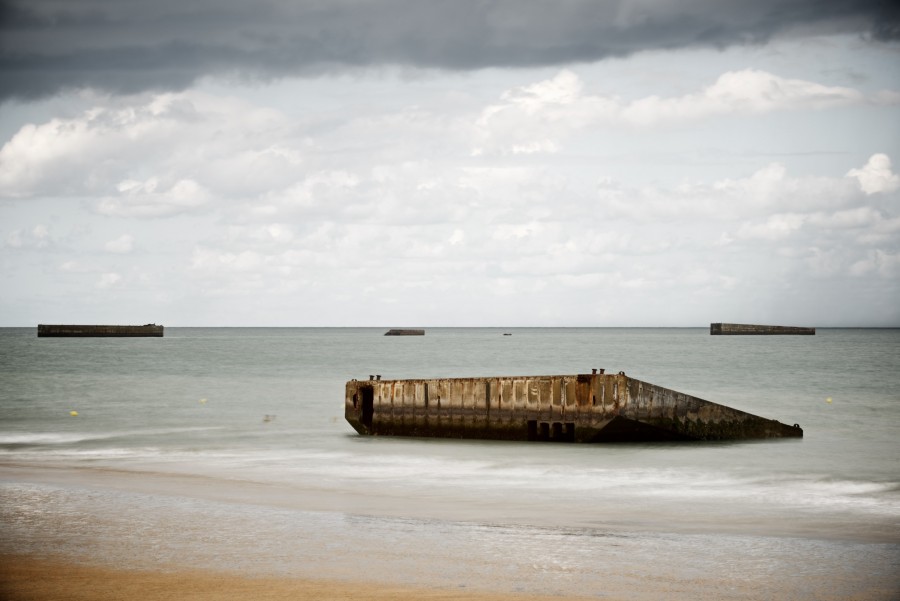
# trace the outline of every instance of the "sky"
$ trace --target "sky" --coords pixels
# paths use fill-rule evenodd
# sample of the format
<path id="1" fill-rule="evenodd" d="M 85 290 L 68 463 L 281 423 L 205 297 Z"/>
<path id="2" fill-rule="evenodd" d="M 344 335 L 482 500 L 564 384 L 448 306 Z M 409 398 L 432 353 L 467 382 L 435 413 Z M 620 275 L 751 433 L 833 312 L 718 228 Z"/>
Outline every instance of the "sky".
<path id="1" fill-rule="evenodd" d="M 0 0 L 0 326 L 34 326 L 39 323 L 162 324 L 169 326 L 565 326 L 704 327 L 713 322 L 816 326 L 900 326 L 900 7 L 883 1 L 561 0 Z"/>

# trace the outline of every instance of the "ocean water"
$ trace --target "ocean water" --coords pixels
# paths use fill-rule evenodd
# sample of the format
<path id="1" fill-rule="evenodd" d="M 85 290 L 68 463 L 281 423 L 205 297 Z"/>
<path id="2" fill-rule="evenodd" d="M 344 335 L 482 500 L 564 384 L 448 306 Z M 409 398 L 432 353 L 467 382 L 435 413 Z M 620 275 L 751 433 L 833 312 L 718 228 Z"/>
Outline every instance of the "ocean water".
<path id="1" fill-rule="evenodd" d="M 225 328 L 167 328 L 164 339 L 38 339 L 33 328 L 0 329 L 0 551 L 62 554 L 78 560 L 128 567 L 229 569 L 250 574 L 367 580 L 465 590 L 514 591 L 617 599 L 900 598 L 900 329 L 819 329 L 816 336 L 711 337 L 706 328 L 648 329 L 428 329 L 425 337 L 383 337 L 385 329 Z M 359 437 L 343 419 L 343 384 L 351 378 L 409 378 L 589 373 L 591 368 L 603 368 L 804 428 L 804 439 L 741 442 L 584 445 Z"/>

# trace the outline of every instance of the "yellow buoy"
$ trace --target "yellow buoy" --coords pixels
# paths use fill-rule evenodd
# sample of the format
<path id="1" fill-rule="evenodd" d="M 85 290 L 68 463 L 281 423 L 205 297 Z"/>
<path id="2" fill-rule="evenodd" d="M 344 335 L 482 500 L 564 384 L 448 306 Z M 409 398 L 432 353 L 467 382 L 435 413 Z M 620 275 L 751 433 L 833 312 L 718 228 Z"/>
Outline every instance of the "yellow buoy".
<path id="1" fill-rule="evenodd" d="M 832 402 L 832 398 L 830 397 L 829 396 L 826 400 L 827 403 L 831 404 Z"/>
<path id="2" fill-rule="evenodd" d="M 198 401 L 201 404 L 205 404 L 207 401 L 207 399 L 205 398 L 203 398 Z"/>
<path id="3" fill-rule="evenodd" d="M 70 412 L 70 416 L 76 417 L 79 415 L 77 411 L 73 410 L 71 411 Z"/>

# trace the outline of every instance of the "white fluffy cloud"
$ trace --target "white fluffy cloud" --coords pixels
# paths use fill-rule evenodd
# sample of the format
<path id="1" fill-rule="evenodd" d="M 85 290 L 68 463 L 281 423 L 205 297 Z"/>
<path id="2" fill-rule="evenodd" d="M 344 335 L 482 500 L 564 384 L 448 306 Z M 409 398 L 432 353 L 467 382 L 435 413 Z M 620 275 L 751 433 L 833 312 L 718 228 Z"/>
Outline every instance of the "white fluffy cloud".
<path id="1" fill-rule="evenodd" d="M 620 118 L 626 122 L 637 125 L 651 125 L 662 122 L 675 122 L 731 114 L 754 114 L 785 110 L 820 109 L 861 103 L 866 100 L 862 93 L 851 88 L 828 86 L 809 81 L 784 78 L 759 70 L 748 69 L 724 73 L 715 82 L 698 93 L 677 97 L 664 98 L 652 96 L 624 104 L 619 107 Z"/>
<path id="2" fill-rule="evenodd" d="M 144 181 L 124 180 L 117 185 L 117 196 L 104 196 L 95 203 L 97 212 L 104 215 L 127 217 L 164 217 L 191 211 L 210 203 L 211 194 L 198 183 L 189 179 L 181 179 L 166 186 L 161 184 L 158 178 L 153 177 Z"/>
<path id="3" fill-rule="evenodd" d="M 17 229 L 9 233 L 5 241 L 6 246 L 13 248 L 22 249 L 32 248 L 33 249 L 41 249 L 46 248 L 52 244 L 52 238 L 48 229 L 45 225 L 39 224 L 28 230 Z"/>
<path id="4" fill-rule="evenodd" d="M 113 288 L 121 282 L 122 278 L 120 274 L 112 272 L 108 272 L 100 275 L 99 279 L 97 280 L 96 287 L 102 289 Z"/>
<path id="5" fill-rule="evenodd" d="M 502 91 L 499 103 L 488 104 L 475 113 L 449 116 L 420 107 L 403 107 L 393 112 L 376 111 L 351 117 L 335 127 L 331 110 L 318 108 L 319 119 L 291 115 L 231 98 L 215 97 L 195 91 L 114 100 L 69 118 L 55 118 L 45 123 L 24 125 L 0 150 L 0 198 L 59 197 L 101 197 L 95 205 L 103 214 L 139 217 L 160 217 L 198 209 L 210 201 L 254 201 L 264 213 L 268 204 L 314 205 L 321 200 L 311 189 L 360 184 L 360 165 L 374 166 L 373 177 L 405 164 L 501 154 L 526 157 L 561 153 L 571 138 L 595 127 L 655 127 L 694 122 L 716 116 L 763 114 L 786 110 L 813 110 L 868 102 L 866 95 L 854 89 L 780 77 L 766 71 L 745 70 L 725 72 L 712 84 L 696 92 L 677 96 L 654 95 L 631 99 L 589 92 L 587 83 L 575 71 L 563 70 L 552 78 Z M 883 179 L 884 165 L 879 162 L 856 174 L 867 191 L 898 186 L 896 178 Z M 446 172 L 441 164 L 432 175 Z"/>
<path id="6" fill-rule="evenodd" d="M 867 276 L 873 273 L 877 273 L 881 277 L 887 279 L 895 279 L 900 277 L 900 252 L 891 252 L 876 249 L 868 252 L 865 257 L 852 264 L 850 268 L 851 275 L 862 277 Z"/>
<path id="7" fill-rule="evenodd" d="M 630 100 L 616 96 L 593 94 L 585 91 L 586 85 L 577 74 L 569 70 L 562 70 L 553 78 L 504 92 L 499 103 L 485 107 L 476 123 L 480 137 L 473 151 L 477 156 L 488 151 L 503 152 L 556 152 L 561 140 L 583 127 L 646 127 L 695 122 L 702 119 L 732 115 L 750 115 L 792 110 L 817 110 L 873 102 L 883 103 L 900 101 L 881 94 L 870 100 L 860 91 L 847 87 L 829 86 L 806 80 L 784 78 L 761 70 L 746 69 L 723 73 L 714 83 L 695 93 L 666 97 L 654 95 Z"/>
<path id="8" fill-rule="evenodd" d="M 427 205 L 419 206 L 416 219 L 394 223 L 372 214 L 352 223 L 338 210 L 317 213 L 313 227 L 305 222 L 310 213 L 292 213 L 280 204 L 276 214 L 300 216 L 293 225 L 280 222 L 231 226 L 223 237 L 195 246 L 190 265 L 191 277 L 202 283 L 207 294 L 224 298 L 259 294 L 316 305 L 321 294 L 333 300 L 333 310 L 353 313 L 353 298 L 371 299 L 373 315 L 391 315 L 405 307 L 429 307 L 438 298 L 465 308 L 471 295 L 491 308 L 515 298 L 541 304 L 541 317 L 564 322 L 573 298 L 624 299 L 639 305 L 674 293 L 708 308 L 723 298 L 754 295 L 780 278 L 796 281 L 866 277 L 891 283 L 897 276 L 899 216 L 892 212 L 892 197 L 873 205 L 851 177 L 797 176 L 784 166 L 773 162 L 739 178 L 695 182 L 688 186 L 630 188 L 607 176 L 594 189 L 574 190 L 565 179 L 547 181 L 544 173 L 525 169 L 487 168 L 459 174 L 483 205 L 473 209 L 462 219 L 428 220 Z M 390 195 L 394 177 L 371 177 L 386 188 L 366 193 Z M 378 187 L 370 179 L 359 179 L 348 190 L 348 199 L 362 187 Z M 523 202 L 521 190 L 541 190 Z M 610 308 L 609 304 L 597 303 L 595 316 Z"/>
<path id="9" fill-rule="evenodd" d="M 900 189 L 900 175 L 893 173 L 890 156 L 879 153 L 871 156 L 867 163 L 863 167 L 849 170 L 846 176 L 858 179 L 860 188 L 867 194 L 873 194 L 881 192 L 892 192 Z"/>
<path id="10" fill-rule="evenodd" d="M 108 252 L 119 254 L 125 254 L 130 253 L 133 249 L 134 240 L 132 235 L 124 234 L 123 235 L 115 239 L 109 241 L 104 245 L 104 249 Z"/>
<path id="11" fill-rule="evenodd" d="M 159 193 L 159 181 L 168 181 L 173 204 L 197 204 L 196 191 L 187 189 L 193 187 L 217 190 L 225 197 L 241 193 L 248 184 L 252 191 L 276 182 L 284 170 L 296 167 L 299 160 L 296 149 L 280 143 L 277 134 L 283 123 L 278 112 L 227 98 L 215 98 L 196 92 L 108 100 L 74 117 L 53 119 L 45 123 L 24 125 L 0 150 L 0 198 L 108 196 L 98 206 L 106 212 L 130 212 L 152 216 L 167 214 L 169 210 L 156 211 L 147 206 L 158 203 L 149 197 Z M 116 195 L 124 195 L 127 199 L 116 200 Z"/>
<path id="12" fill-rule="evenodd" d="M 460 324 L 521 323 L 568 324 L 640 319 L 649 324 L 691 325 L 719 306 L 745 306 L 750 298 L 777 297 L 784 287 L 822 281 L 844 293 L 852 279 L 899 292 L 897 257 L 900 253 L 899 181 L 891 166 L 892 144 L 878 144 L 886 152 L 873 155 L 867 140 L 845 150 L 842 132 L 822 127 L 830 145 L 807 161 L 804 147 L 777 153 L 785 119 L 811 119 L 868 107 L 872 92 L 776 76 L 767 70 L 731 69 L 705 79 L 710 84 L 620 95 L 595 90 L 612 83 L 577 73 L 572 67 L 548 78 L 520 76 L 523 85 L 499 84 L 470 93 L 440 90 L 443 80 L 414 83 L 428 93 L 386 99 L 377 95 L 306 104 L 301 93 L 282 100 L 278 110 L 263 106 L 267 100 L 242 100 L 198 92 L 110 99 L 79 115 L 19 127 L 0 151 L 0 234 L 7 256 L 47 255 L 51 272 L 71 283 L 72 298 L 85 291 L 145 303 L 182 297 L 181 312 L 211 323 L 282 323 L 344 325 L 382 323 L 413 315 L 416 322 Z M 662 177 L 664 158 L 676 176 Z M 720 124 L 743 127 L 720 135 Z M 892 102 L 890 94 L 878 93 L 878 102 Z"/>

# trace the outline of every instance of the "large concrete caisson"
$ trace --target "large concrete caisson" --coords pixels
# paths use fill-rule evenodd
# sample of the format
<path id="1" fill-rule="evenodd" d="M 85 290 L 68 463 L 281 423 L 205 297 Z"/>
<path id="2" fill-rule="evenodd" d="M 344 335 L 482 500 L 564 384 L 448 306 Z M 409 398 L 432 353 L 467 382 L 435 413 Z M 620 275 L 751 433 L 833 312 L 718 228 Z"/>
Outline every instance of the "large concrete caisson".
<path id="1" fill-rule="evenodd" d="M 791 426 L 628 377 L 622 372 L 614 375 L 596 372 L 591 374 L 544 376 L 386 380 L 370 376 L 369 380 L 346 382 L 345 417 L 358 433 L 372 435 L 578 442 L 661 441 L 670 440 L 720 440 L 795 437 L 803 437 L 803 431 L 797 424 Z"/>

